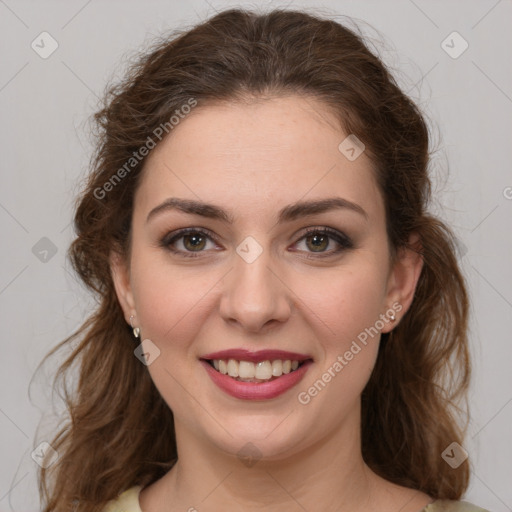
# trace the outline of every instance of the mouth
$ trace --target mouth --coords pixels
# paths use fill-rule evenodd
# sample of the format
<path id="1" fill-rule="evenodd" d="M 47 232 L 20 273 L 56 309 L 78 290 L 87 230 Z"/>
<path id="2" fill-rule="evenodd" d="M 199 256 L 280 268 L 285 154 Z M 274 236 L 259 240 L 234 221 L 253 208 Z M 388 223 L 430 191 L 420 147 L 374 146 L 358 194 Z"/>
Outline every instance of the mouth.
<path id="1" fill-rule="evenodd" d="M 301 361 L 288 359 L 263 360 L 255 363 L 251 361 L 231 359 L 218 359 L 204 360 L 218 372 L 240 382 L 260 383 L 269 382 L 277 379 L 283 375 L 289 374 L 299 369 L 307 361 L 311 361 L 311 359 Z"/>
<path id="2" fill-rule="evenodd" d="M 221 390 L 236 398 L 254 400 L 262 400 L 276 397 L 297 384 L 303 377 L 309 367 L 313 362 L 313 358 L 307 355 L 289 352 L 272 350 L 265 350 L 254 352 L 241 349 L 237 350 L 228 350 L 206 355 L 199 359 L 212 380 Z"/>

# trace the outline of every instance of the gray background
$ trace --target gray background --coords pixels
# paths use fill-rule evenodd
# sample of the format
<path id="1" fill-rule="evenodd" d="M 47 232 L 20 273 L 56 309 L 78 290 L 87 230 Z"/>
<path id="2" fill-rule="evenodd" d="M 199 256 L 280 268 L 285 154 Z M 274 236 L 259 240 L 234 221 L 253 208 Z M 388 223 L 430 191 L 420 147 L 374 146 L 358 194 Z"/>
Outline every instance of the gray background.
<path id="1" fill-rule="evenodd" d="M 51 401 L 50 379 L 60 358 L 33 374 L 45 353 L 80 325 L 93 303 L 74 277 L 64 255 L 72 238 L 71 209 L 80 180 L 85 174 L 92 149 L 86 120 L 97 109 L 97 101 L 110 77 L 119 76 L 129 56 L 159 33 L 199 22 L 224 7 L 257 5 L 253 3 L 191 0 L 185 2 L 159 1 L 28 1 L 0 0 L 0 34 L 2 63 L 0 67 L 0 132 L 1 148 L 0 229 L 2 240 L 0 275 L 0 327 L 2 352 L 0 378 L 0 510 L 38 510 L 35 463 L 30 455 L 36 446 L 50 437 L 62 406 Z M 466 499 L 495 512 L 512 511 L 512 392 L 510 362 L 512 354 L 508 321 L 512 315 L 511 221 L 512 207 L 511 139 L 512 1 L 357 1 L 281 2 L 277 0 L 257 3 L 262 8 L 280 7 L 316 9 L 343 22 L 346 15 L 361 21 L 361 27 L 375 43 L 383 59 L 393 69 L 401 86 L 418 102 L 431 121 L 437 149 L 432 162 L 435 184 L 433 210 L 452 225 L 460 240 L 460 260 L 469 282 L 472 299 L 471 338 L 474 374 L 470 397 L 472 418 L 465 447 L 475 468 Z M 45 60 L 31 48 L 32 41 L 38 42 L 45 30 L 59 43 L 56 51 Z M 463 47 L 463 41 L 448 35 L 456 30 L 469 45 L 465 52 L 453 58 Z"/>

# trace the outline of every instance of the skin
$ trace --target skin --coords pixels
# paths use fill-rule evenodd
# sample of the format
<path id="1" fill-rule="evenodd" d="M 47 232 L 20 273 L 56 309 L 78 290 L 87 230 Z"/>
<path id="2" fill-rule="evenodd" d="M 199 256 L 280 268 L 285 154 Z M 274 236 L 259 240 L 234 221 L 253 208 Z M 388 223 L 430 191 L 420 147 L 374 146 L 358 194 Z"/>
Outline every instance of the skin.
<path id="1" fill-rule="evenodd" d="M 148 157 L 134 203 L 131 255 L 128 262 L 113 252 L 111 260 L 115 287 L 127 321 L 141 328 L 141 340 L 150 340 L 161 352 L 147 368 L 157 388 L 174 413 L 179 461 L 163 478 L 143 490 L 138 498 L 143 512 L 191 510 L 215 511 L 225 509 L 280 511 L 373 511 L 416 512 L 434 500 L 428 495 L 392 484 L 373 473 L 362 459 L 360 443 L 360 397 L 376 361 L 380 335 L 370 338 L 368 343 L 306 406 L 298 402 L 297 394 L 308 389 L 351 345 L 354 339 L 397 302 L 402 308 L 394 322 L 388 321 L 380 332 L 392 330 L 411 305 L 423 260 L 413 251 L 400 250 L 396 264 L 391 264 L 382 197 L 374 177 L 371 162 L 365 153 L 351 162 L 337 148 L 346 137 L 327 107 L 315 99 L 295 95 L 238 103 L 197 106 Z M 248 401 L 232 398 L 215 386 L 197 358 L 206 353 L 230 348 L 281 349 L 310 354 L 314 361 L 301 383 L 272 400 Z M 361 205 L 369 218 L 349 209 L 333 210 L 278 225 L 276 215 L 282 207 L 300 200 L 321 199 L 337 196 Z M 233 224 L 172 210 L 161 212 L 147 221 L 148 212 L 170 197 L 200 200 L 226 208 L 236 218 Z M 158 244 L 166 234 L 188 227 L 209 229 L 218 239 L 203 239 L 197 259 L 181 256 Z M 355 247 L 333 254 L 339 243 L 331 237 L 319 249 L 303 235 L 306 228 L 328 226 L 350 237 Z M 249 265 L 235 250 L 248 235 L 261 245 L 262 254 Z M 249 442 L 256 446 L 262 458 L 248 468 L 236 454 Z M 175 249 L 194 254 L 194 245 L 182 238 L 174 242 Z"/>

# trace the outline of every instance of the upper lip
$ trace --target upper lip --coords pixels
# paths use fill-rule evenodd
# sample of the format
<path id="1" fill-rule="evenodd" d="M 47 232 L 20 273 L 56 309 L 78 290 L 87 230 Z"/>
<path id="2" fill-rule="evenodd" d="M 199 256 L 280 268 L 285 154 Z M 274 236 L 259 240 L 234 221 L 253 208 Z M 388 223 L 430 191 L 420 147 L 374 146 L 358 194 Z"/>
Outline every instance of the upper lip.
<path id="1" fill-rule="evenodd" d="M 201 359 L 210 360 L 232 359 L 237 360 L 249 361 L 254 363 L 267 360 L 286 360 L 299 361 L 299 362 L 311 359 L 313 358 L 309 355 L 281 350 L 276 350 L 268 349 L 256 351 L 252 351 L 238 348 L 240 349 L 229 349 L 211 353 L 201 356 Z"/>

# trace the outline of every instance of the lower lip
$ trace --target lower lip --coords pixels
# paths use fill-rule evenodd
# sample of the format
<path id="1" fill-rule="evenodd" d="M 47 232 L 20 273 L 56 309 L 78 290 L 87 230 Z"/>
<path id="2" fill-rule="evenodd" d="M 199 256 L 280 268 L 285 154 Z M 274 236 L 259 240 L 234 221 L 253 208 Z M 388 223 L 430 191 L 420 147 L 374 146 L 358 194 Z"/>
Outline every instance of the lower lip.
<path id="1" fill-rule="evenodd" d="M 298 383 L 304 376 L 312 362 L 313 361 L 306 361 L 296 370 L 268 382 L 259 383 L 238 381 L 217 371 L 205 360 L 200 361 L 215 384 L 226 393 L 238 399 L 253 400 L 265 400 L 274 398 L 284 393 Z"/>

